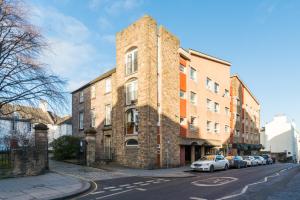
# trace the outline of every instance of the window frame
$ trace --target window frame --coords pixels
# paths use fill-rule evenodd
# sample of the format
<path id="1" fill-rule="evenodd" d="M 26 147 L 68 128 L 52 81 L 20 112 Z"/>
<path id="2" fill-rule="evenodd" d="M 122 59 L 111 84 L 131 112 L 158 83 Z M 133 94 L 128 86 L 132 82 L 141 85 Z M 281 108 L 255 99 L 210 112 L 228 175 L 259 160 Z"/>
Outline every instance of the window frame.
<path id="1" fill-rule="evenodd" d="M 84 101 L 84 93 L 85 92 L 81 91 L 79 93 L 79 103 L 83 103 Z"/>
<path id="2" fill-rule="evenodd" d="M 138 140 L 134 139 L 131 138 L 131 139 L 126 140 L 125 145 L 127 147 L 138 147 L 139 145 L 139 144 Z M 130 141 L 136 141 L 136 144 L 132 145 L 128 145 L 129 140 Z"/>
<path id="3" fill-rule="evenodd" d="M 129 51 L 125 54 L 125 75 L 128 76 L 137 72 L 138 70 L 138 50 L 139 49 L 135 48 Z M 128 70 L 129 66 L 128 68 L 129 60 L 128 62 L 129 56 L 131 56 L 131 62 L 130 71 Z"/>
<path id="4" fill-rule="evenodd" d="M 84 112 L 82 111 L 80 111 L 78 116 L 79 126 L 78 124 L 79 130 L 84 130 Z"/>
<path id="5" fill-rule="evenodd" d="M 190 68 L 190 79 L 196 82 L 197 80 L 197 70 L 195 68 L 191 67 Z"/>
<path id="6" fill-rule="evenodd" d="M 93 110 L 92 108 L 90 112 L 91 118 L 91 127 L 95 128 L 96 126 L 96 113 L 94 107 Z"/>
<path id="7" fill-rule="evenodd" d="M 180 90 L 180 96 L 179 94 L 180 98 L 181 99 L 186 99 L 186 92 L 182 90 Z M 183 95 L 184 96 L 181 95 L 182 93 Z"/>
<path id="8" fill-rule="evenodd" d="M 190 101 L 192 105 L 197 105 L 197 94 L 195 92 L 191 91 L 190 92 Z M 192 95 L 193 96 L 195 97 L 193 101 L 192 99 Z"/>
<path id="9" fill-rule="evenodd" d="M 220 87 L 219 83 L 215 82 L 214 85 L 214 93 L 217 94 L 220 92 Z"/>
<path id="10" fill-rule="evenodd" d="M 109 77 L 105 79 L 105 94 L 111 93 L 112 90 L 111 77 Z"/>
<path id="11" fill-rule="evenodd" d="M 105 107 L 105 121 L 104 125 L 107 126 L 113 125 L 112 124 L 112 105 L 110 104 L 106 104 Z M 108 109 L 107 109 L 108 107 L 110 112 L 108 113 L 107 114 Z M 108 117 L 109 115 L 109 119 Z"/>
<path id="12" fill-rule="evenodd" d="M 138 79 L 134 79 L 132 80 L 131 80 L 125 84 L 125 103 L 128 107 L 128 105 L 133 105 L 138 99 Z M 128 89 L 128 87 L 132 87 L 131 91 L 130 91 L 129 90 L 131 89 Z M 134 92 L 132 93 L 134 94 L 130 94 L 130 97 L 129 94 L 130 92 Z M 130 98 L 128 97 L 132 98 L 133 95 L 134 99 L 128 99 Z M 128 91 L 129 91 L 129 92 L 128 94 Z M 130 102 L 128 101 L 130 100 Z"/>

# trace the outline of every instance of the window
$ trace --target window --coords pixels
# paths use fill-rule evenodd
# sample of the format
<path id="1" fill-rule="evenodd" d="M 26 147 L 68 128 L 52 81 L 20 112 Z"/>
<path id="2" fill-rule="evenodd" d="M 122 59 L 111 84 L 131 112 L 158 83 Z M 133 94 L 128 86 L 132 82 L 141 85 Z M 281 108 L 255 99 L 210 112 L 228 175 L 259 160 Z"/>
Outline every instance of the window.
<path id="1" fill-rule="evenodd" d="M 227 125 L 225 125 L 225 133 L 229 133 L 230 131 L 229 130 L 229 126 Z"/>
<path id="2" fill-rule="evenodd" d="M 225 89 L 224 96 L 225 97 L 229 97 L 229 90 Z"/>
<path id="3" fill-rule="evenodd" d="M 197 80 L 197 71 L 193 68 L 191 66 L 190 71 L 190 78 L 195 81 Z"/>
<path id="4" fill-rule="evenodd" d="M 214 91 L 215 93 L 219 93 L 220 87 L 218 83 L 215 83 L 214 86 Z"/>
<path id="5" fill-rule="evenodd" d="M 193 105 L 196 105 L 197 102 L 196 93 L 192 92 L 190 93 L 191 97 L 190 95 L 190 100 Z"/>
<path id="6" fill-rule="evenodd" d="M 236 99 L 236 105 L 239 106 L 240 106 L 240 100 L 238 99 Z"/>
<path id="7" fill-rule="evenodd" d="M 126 129 L 126 134 L 138 134 L 138 124 L 139 120 L 138 115 L 138 111 L 135 109 L 130 109 L 126 111 L 126 125 L 125 123 Z"/>
<path id="8" fill-rule="evenodd" d="M 79 114 L 79 129 L 82 130 L 83 130 L 83 126 L 84 114 L 85 113 L 81 112 Z"/>
<path id="9" fill-rule="evenodd" d="M 130 139 L 126 141 L 126 146 L 138 146 L 138 141 L 134 139 Z"/>
<path id="10" fill-rule="evenodd" d="M 138 84 L 137 80 L 134 80 L 126 84 L 126 105 L 130 105 L 135 103 L 137 100 L 137 91 L 138 87 L 137 83 Z"/>
<path id="11" fill-rule="evenodd" d="M 214 129 L 215 133 L 220 133 L 220 124 L 219 123 L 215 123 Z"/>
<path id="12" fill-rule="evenodd" d="M 180 72 L 185 73 L 185 66 L 181 65 L 180 66 Z"/>
<path id="13" fill-rule="evenodd" d="M 186 98 L 186 94 L 185 91 L 180 90 L 180 97 L 181 99 L 185 99 Z"/>
<path id="14" fill-rule="evenodd" d="M 218 113 L 220 112 L 220 108 L 219 103 L 215 102 L 214 105 L 214 110 L 217 114 Z"/>
<path id="15" fill-rule="evenodd" d="M 91 111 L 91 127 L 95 127 L 96 115 L 95 111 L 93 108 Z"/>
<path id="16" fill-rule="evenodd" d="M 186 125 L 186 118 L 180 117 L 180 125 L 183 125 L 181 126 Z"/>
<path id="17" fill-rule="evenodd" d="M 105 108 L 105 125 L 111 125 L 111 114 L 112 108 L 110 104 L 108 105 L 106 105 Z"/>
<path id="18" fill-rule="evenodd" d="M 213 83 L 211 79 L 209 78 L 207 78 L 206 83 L 206 88 L 212 91 L 213 89 Z"/>
<path id="19" fill-rule="evenodd" d="M 207 121 L 207 132 L 212 132 L 212 122 L 211 121 Z"/>
<path id="20" fill-rule="evenodd" d="M 235 133 L 236 136 L 240 136 L 240 131 L 238 130 L 236 130 Z"/>
<path id="21" fill-rule="evenodd" d="M 94 85 L 92 86 L 91 87 L 91 97 L 92 99 L 96 97 L 96 90 Z"/>
<path id="22" fill-rule="evenodd" d="M 80 91 L 79 96 L 79 101 L 81 104 L 84 100 L 84 95 L 83 91 Z"/>
<path id="23" fill-rule="evenodd" d="M 227 107 L 225 107 L 225 112 L 226 116 L 229 116 L 230 112 L 229 114 L 229 108 Z"/>
<path id="24" fill-rule="evenodd" d="M 107 78 L 106 80 L 105 78 L 105 93 L 110 93 L 111 91 L 111 78 Z"/>
<path id="25" fill-rule="evenodd" d="M 193 117 L 191 117 L 190 125 L 190 129 L 193 129 L 191 130 L 195 129 L 196 125 L 196 117 L 191 116 Z"/>
<path id="26" fill-rule="evenodd" d="M 138 68 L 138 61 L 137 57 L 138 53 L 137 49 L 135 49 L 131 51 L 126 54 L 126 75 L 129 75 L 133 73 L 137 72 Z"/>
<path id="27" fill-rule="evenodd" d="M 213 102 L 209 99 L 207 99 L 207 110 L 209 111 L 213 111 Z"/>
<path id="28" fill-rule="evenodd" d="M 239 121 L 240 121 L 240 116 L 237 112 L 236 116 L 236 120 Z"/>

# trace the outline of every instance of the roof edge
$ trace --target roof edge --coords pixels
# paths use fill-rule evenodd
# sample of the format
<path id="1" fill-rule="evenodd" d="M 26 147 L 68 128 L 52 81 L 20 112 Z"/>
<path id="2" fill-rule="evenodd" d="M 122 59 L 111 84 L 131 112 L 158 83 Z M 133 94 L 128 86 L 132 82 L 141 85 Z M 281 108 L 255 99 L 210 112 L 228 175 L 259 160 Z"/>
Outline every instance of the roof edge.
<path id="1" fill-rule="evenodd" d="M 218 57 L 211 56 L 207 54 L 200 52 L 196 50 L 190 49 L 188 49 L 188 52 L 191 54 L 193 54 L 200 57 L 213 61 L 229 66 L 231 66 L 231 63 L 222 59 L 216 58 Z"/>

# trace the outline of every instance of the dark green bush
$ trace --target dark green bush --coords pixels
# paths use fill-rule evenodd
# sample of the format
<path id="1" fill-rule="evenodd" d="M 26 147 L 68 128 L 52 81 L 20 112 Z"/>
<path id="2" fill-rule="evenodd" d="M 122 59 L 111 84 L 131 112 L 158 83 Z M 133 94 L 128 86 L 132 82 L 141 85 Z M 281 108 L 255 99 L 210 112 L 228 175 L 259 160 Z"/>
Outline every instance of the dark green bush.
<path id="1" fill-rule="evenodd" d="M 53 151 L 54 159 L 59 160 L 73 159 L 77 158 L 78 155 L 80 150 L 80 139 L 77 137 L 72 136 L 68 135 L 64 135 L 66 136 L 62 136 L 56 139 L 50 144 L 53 148 Z"/>

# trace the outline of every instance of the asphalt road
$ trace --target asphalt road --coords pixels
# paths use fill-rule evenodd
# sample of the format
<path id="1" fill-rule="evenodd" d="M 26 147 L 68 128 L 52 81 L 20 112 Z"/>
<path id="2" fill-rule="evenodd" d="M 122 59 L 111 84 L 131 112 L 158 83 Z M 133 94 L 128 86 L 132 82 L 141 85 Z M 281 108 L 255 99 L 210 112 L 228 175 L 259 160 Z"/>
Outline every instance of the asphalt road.
<path id="1" fill-rule="evenodd" d="M 225 171 L 220 171 L 212 173 L 200 172 L 189 172 L 196 176 L 192 178 L 152 178 L 134 177 L 114 179 L 110 180 L 97 182 L 97 190 L 90 193 L 86 196 L 79 198 L 80 199 L 101 199 L 110 200 L 114 199 L 127 200 L 164 200 L 168 199 L 177 200 L 196 200 L 235 199 L 270 199 L 269 197 L 289 182 L 290 178 L 299 173 L 299 166 L 292 164 L 275 164 L 271 165 L 261 166 L 242 169 L 233 169 Z"/>

